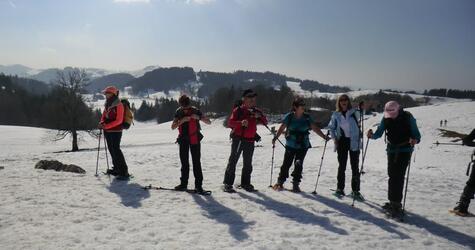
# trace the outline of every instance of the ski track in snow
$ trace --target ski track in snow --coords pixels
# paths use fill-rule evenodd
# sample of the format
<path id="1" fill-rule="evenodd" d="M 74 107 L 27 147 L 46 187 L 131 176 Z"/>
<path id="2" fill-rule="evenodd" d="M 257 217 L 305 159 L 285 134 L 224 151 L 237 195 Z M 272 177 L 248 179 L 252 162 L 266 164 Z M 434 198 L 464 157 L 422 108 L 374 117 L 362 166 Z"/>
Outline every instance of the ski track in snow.
<path id="1" fill-rule="evenodd" d="M 475 123 L 475 102 L 440 104 L 409 109 L 417 119 L 422 135 L 422 140 L 415 153 L 416 161 L 412 163 L 407 203 L 408 216 L 405 224 L 389 220 L 380 211 L 379 206 L 386 201 L 387 179 L 384 140 L 370 141 L 365 168 L 367 172 L 362 178 L 362 192 L 368 201 L 356 203 L 355 207 L 351 207 L 351 198 L 337 199 L 331 194 L 336 185 L 337 162 L 332 143 L 328 145 L 318 189 L 318 197 L 312 194 L 323 148 L 310 149 L 304 164 L 304 176 L 301 187 L 306 193 L 276 192 L 268 188 L 271 159 L 270 133 L 263 127 L 258 128 L 264 140 L 255 148 L 253 182 L 260 192 L 229 194 L 221 191 L 223 176 L 230 151 L 229 130 L 222 127 L 222 120 L 217 120 L 211 125 L 203 125 L 202 164 L 205 178 L 204 187 L 213 191 L 212 196 L 201 196 L 170 191 L 142 190 L 140 186 L 150 184 L 173 188 L 179 182 L 180 166 L 177 147 L 174 143 L 177 131 L 170 131 L 170 124 L 139 123 L 124 133 L 122 145 L 128 165 L 135 178 L 128 182 L 115 181 L 103 175 L 95 177 L 97 140 L 87 139 L 79 145 L 86 150 L 74 153 L 60 152 L 69 149 L 69 140 L 54 144 L 44 141 L 46 130 L 26 127 L 0 126 L 0 172 L 0 249 L 251 249 L 458 249 L 475 249 L 475 219 L 452 216 L 448 212 L 458 199 L 467 178 L 465 171 L 473 148 L 465 147 L 431 145 L 437 140 L 448 142 L 448 138 L 440 138 L 436 129 L 441 119 L 448 119 L 448 129 L 468 133 Z M 87 171 L 86 175 L 39 170 L 33 166 L 41 159 L 56 159 L 65 163 L 79 165 Z M 274 174 L 275 182 L 283 157 L 283 148 L 277 144 Z M 366 128 L 380 121 L 381 115 L 368 118 Z M 313 134 L 311 138 L 313 146 L 323 146 L 323 141 Z M 106 167 L 104 150 L 101 150 L 100 170 L 104 171 Z M 346 193 L 350 192 L 349 188 L 351 172 L 348 166 Z M 238 164 L 236 183 L 240 180 L 241 160 Z M 193 188 L 194 179 L 191 172 L 190 187 Z"/>

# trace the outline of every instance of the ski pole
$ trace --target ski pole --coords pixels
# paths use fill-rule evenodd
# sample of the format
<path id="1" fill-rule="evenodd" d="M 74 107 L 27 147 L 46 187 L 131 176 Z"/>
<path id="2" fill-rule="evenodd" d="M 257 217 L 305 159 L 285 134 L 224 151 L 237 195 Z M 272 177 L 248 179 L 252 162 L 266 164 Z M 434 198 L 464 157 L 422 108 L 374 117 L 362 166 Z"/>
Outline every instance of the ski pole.
<path id="1" fill-rule="evenodd" d="M 270 132 L 273 134 L 272 130 L 269 128 L 267 124 L 263 124 L 269 131 Z M 285 148 L 285 146 L 280 139 L 276 138 L 279 143 Z"/>
<path id="2" fill-rule="evenodd" d="M 362 147 L 364 144 L 364 134 L 363 136 L 364 130 L 364 101 L 362 101 L 359 103 L 360 115 L 360 120 L 361 128 L 360 132 L 361 144 Z M 366 149 L 362 150 L 364 149 L 362 148 L 361 154 L 364 155 Z M 362 165 L 364 162 L 364 156 L 362 159 Z"/>
<path id="3" fill-rule="evenodd" d="M 108 151 L 107 153 L 108 148 L 106 138 L 104 133 L 104 144 L 106 156 L 107 170 L 111 169 L 109 167 L 108 155 Z"/>
<path id="4" fill-rule="evenodd" d="M 411 159 L 409 159 L 409 162 L 407 172 L 405 188 L 404 201 L 403 199 L 402 214 L 401 221 L 402 221 L 405 214 L 405 209 L 406 199 L 407 195 L 408 187 L 410 172 L 411 163 Z"/>
<path id="5" fill-rule="evenodd" d="M 321 174 L 321 170 L 323 163 L 324 158 L 327 144 L 328 140 L 325 140 L 325 142 L 322 155 L 318 173 L 316 182 L 314 191 L 311 193 L 316 194 L 317 194 L 317 188 L 319 180 Z M 328 129 L 327 133 L 327 137 L 328 137 L 330 132 Z"/>
<path id="6" fill-rule="evenodd" d="M 98 149 L 97 156 L 96 165 L 96 169 L 95 176 L 98 176 L 98 165 L 99 161 L 100 147 L 102 133 L 102 129 L 101 128 L 100 133 L 98 139 Z"/>
<path id="7" fill-rule="evenodd" d="M 274 161 L 275 148 L 275 144 L 273 144 L 272 149 L 272 154 L 271 167 L 270 178 L 270 182 L 269 187 L 272 187 L 272 179 L 273 175 Z"/>
<path id="8" fill-rule="evenodd" d="M 468 163 L 467 169 L 466 176 L 469 176 L 470 174 L 470 170 L 472 167 L 472 171 L 474 171 L 473 168 L 475 165 L 475 158 L 474 160 L 475 154 L 475 149 L 471 157 L 471 162 Z"/>
<path id="9" fill-rule="evenodd" d="M 368 139 L 366 142 L 366 143 L 363 156 L 362 159 L 362 163 L 360 173 L 361 175 L 365 174 L 364 169 L 364 164 L 367 151 L 367 150 L 369 143 L 370 140 Z"/>
<path id="10" fill-rule="evenodd" d="M 432 143 L 438 146 L 439 145 L 450 145 L 459 146 L 463 146 L 463 144 L 453 143 L 441 143 L 438 141 L 434 142 L 436 143 Z"/>
<path id="11" fill-rule="evenodd" d="M 360 177 L 360 181 L 361 179 L 361 177 L 364 173 L 365 175 L 364 168 L 364 164 L 367 151 L 368 146 L 369 144 L 369 140 L 370 142 L 369 137 L 366 142 L 366 143 L 363 156 L 362 157 L 362 163 L 361 168 L 359 173 Z M 354 207 L 355 202 L 356 198 L 356 195 L 353 195 L 353 198 L 352 205 L 350 206 Z"/>

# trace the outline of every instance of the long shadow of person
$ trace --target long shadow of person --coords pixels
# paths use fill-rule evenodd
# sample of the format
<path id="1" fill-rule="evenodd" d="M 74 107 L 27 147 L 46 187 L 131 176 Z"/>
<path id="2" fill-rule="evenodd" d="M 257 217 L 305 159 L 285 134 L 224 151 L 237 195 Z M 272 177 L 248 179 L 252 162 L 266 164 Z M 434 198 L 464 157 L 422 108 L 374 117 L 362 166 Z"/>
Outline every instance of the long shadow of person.
<path id="1" fill-rule="evenodd" d="M 278 201 L 275 200 L 257 191 L 255 194 L 260 198 L 253 197 L 249 195 L 243 193 L 239 193 L 240 196 L 255 203 L 259 204 L 263 206 L 269 210 L 275 211 L 277 215 L 282 217 L 287 218 L 302 224 L 307 224 L 316 225 L 320 226 L 329 231 L 342 235 L 348 235 L 348 232 L 345 230 L 334 226 L 328 218 L 316 215 L 308 211 L 290 204 Z"/>
<path id="2" fill-rule="evenodd" d="M 145 190 L 139 185 L 135 183 L 130 183 L 127 181 L 121 181 L 114 179 L 108 187 L 109 191 L 118 195 L 121 199 L 121 203 L 125 206 L 135 208 L 141 207 L 141 201 L 150 197 L 150 193 L 149 190 Z"/>
<path id="3" fill-rule="evenodd" d="M 214 199 L 211 195 L 205 196 L 196 195 L 192 195 L 193 198 L 198 205 L 206 212 L 205 216 L 211 219 L 215 220 L 220 223 L 228 225 L 230 234 L 235 240 L 242 241 L 250 237 L 245 231 L 249 226 L 255 224 L 252 222 L 245 222 L 243 218 L 240 214 L 233 210 L 221 204 Z"/>
<path id="4" fill-rule="evenodd" d="M 390 233 L 396 234 L 402 239 L 409 239 L 409 236 L 397 230 L 398 225 L 382 218 L 376 217 L 370 213 L 362 210 L 356 207 L 352 207 L 347 204 L 339 202 L 335 200 L 322 196 L 318 195 L 318 196 L 302 192 L 299 194 L 303 197 L 317 201 L 339 212 L 343 215 L 350 218 L 355 220 L 366 221 L 371 223 Z"/>
<path id="5" fill-rule="evenodd" d="M 406 211 L 405 224 L 415 226 L 425 230 L 436 236 L 446 239 L 450 241 L 470 248 L 475 250 L 475 237 L 462 233 L 443 225 L 437 223 L 414 213 Z M 373 202 L 365 202 L 368 206 L 377 210 L 382 210 L 379 206 Z"/>

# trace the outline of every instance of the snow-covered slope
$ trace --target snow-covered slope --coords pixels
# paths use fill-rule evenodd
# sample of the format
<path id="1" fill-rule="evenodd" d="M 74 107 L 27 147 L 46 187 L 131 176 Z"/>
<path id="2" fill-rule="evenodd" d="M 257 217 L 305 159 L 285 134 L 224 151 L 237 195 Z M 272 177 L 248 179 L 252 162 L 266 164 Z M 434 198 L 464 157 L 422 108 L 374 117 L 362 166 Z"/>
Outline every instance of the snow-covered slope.
<path id="1" fill-rule="evenodd" d="M 287 81 L 287 86 L 296 94 L 300 96 L 307 97 L 319 97 L 323 98 L 336 99 L 340 95 L 344 93 L 329 93 L 315 91 L 313 94 L 309 91 L 301 89 L 300 82 Z M 418 94 L 406 94 L 416 100 L 423 98 L 429 98 L 428 104 L 435 104 L 453 102 L 466 102 L 471 100 L 465 99 L 459 99 L 443 97 L 430 96 L 426 96 Z M 354 90 L 346 93 L 352 98 L 355 98 L 363 95 L 374 94 L 378 93 L 381 90 Z M 388 91 L 382 91 L 385 93 L 391 93 L 402 94 L 400 93 L 392 92 Z"/>
<path id="2" fill-rule="evenodd" d="M 306 159 L 302 187 L 304 194 L 268 190 L 272 148 L 270 144 L 271 136 L 263 127 L 258 128 L 263 140 L 255 150 L 253 183 L 261 192 L 229 194 L 220 191 L 230 147 L 228 139 L 229 130 L 222 127 L 222 120 L 218 119 L 211 125 L 203 125 L 202 163 L 205 177 L 204 187 L 213 191 L 213 195 L 206 197 L 168 191 L 143 191 L 139 186 L 151 184 L 172 187 L 179 183 L 180 167 L 175 131 L 170 131 L 170 124 L 138 123 L 123 135 L 123 150 L 130 168 L 135 178 L 129 182 L 116 181 L 105 176 L 94 177 L 97 141 L 88 139 L 80 145 L 85 151 L 74 153 L 54 153 L 69 149 L 69 141 L 52 144 L 44 141 L 47 130 L 23 127 L 0 126 L 0 166 L 5 166 L 0 171 L 0 243 L 3 249 L 242 249 L 475 249 L 475 230 L 473 218 L 462 218 L 449 215 L 447 210 L 455 205 L 467 178 L 465 172 L 472 148 L 452 146 L 436 147 L 431 143 L 437 140 L 442 141 L 436 129 L 441 119 L 448 119 L 448 128 L 462 132 L 469 132 L 475 124 L 475 102 L 441 104 L 409 109 L 417 119 L 423 136 L 421 144 L 417 148 L 412 165 L 407 203 L 408 217 L 405 224 L 386 219 L 377 208 L 386 198 L 387 180 L 386 161 L 383 140 L 370 142 L 365 168 L 368 172 L 362 178 L 362 191 L 368 201 L 351 207 L 351 198 L 336 199 L 331 194 L 336 185 L 337 159 L 330 145 L 325 156 L 317 197 L 309 193 L 313 190 L 323 148 L 310 149 Z M 87 175 L 36 170 L 33 165 L 40 159 L 56 159 L 81 166 L 87 171 Z M 283 147 L 276 146 L 274 182 L 283 158 Z M 379 115 L 366 120 L 367 129 L 381 120 Z M 323 146 L 323 141 L 313 134 L 311 138 L 314 146 Z M 101 151 L 100 170 L 106 169 L 104 150 Z M 347 189 L 349 193 L 350 174 L 348 170 Z M 241 161 L 238 165 L 237 184 L 241 167 Z"/>

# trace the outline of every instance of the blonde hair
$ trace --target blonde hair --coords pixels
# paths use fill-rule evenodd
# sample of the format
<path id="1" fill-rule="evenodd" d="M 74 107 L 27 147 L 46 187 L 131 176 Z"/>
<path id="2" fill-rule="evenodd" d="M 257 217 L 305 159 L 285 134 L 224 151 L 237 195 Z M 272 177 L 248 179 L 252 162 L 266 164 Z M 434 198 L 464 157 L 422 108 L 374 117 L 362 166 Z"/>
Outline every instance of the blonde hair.
<path id="1" fill-rule="evenodd" d="M 340 105 L 341 100 L 343 99 L 347 99 L 348 101 L 348 110 L 352 108 L 349 96 L 347 94 L 343 94 L 341 95 L 337 98 L 336 105 L 336 111 L 341 113 L 342 109 Z"/>

